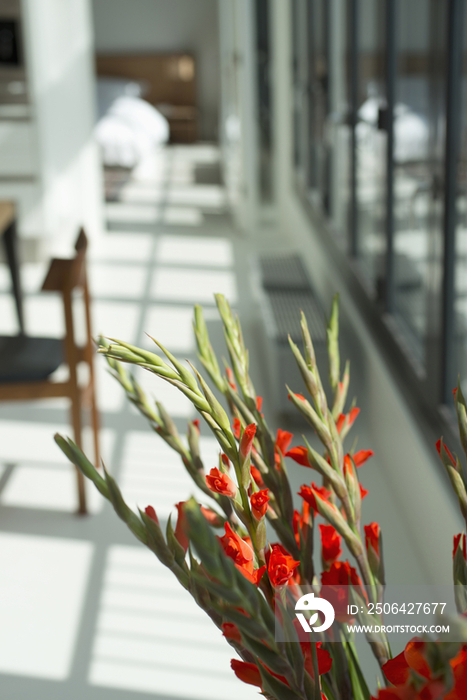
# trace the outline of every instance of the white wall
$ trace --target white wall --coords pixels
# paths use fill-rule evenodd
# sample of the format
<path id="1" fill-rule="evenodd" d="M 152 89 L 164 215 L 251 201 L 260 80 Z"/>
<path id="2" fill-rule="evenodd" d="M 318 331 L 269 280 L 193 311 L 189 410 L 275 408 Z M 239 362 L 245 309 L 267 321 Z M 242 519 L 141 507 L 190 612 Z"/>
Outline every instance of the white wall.
<path id="1" fill-rule="evenodd" d="M 101 227 L 101 191 L 97 149 L 93 137 L 95 114 L 93 72 L 93 39 L 90 0 L 23 0 L 23 12 L 26 46 L 26 59 L 34 122 L 37 133 L 37 169 L 42 192 L 43 230 L 38 232 L 41 237 L 45 233 L 50 237 L 62 240 L 76 237 L 79 226 L 84 225 L 91 235 L 98 233 Z"/>
<path id="2" fill-rule="evenodd" d="M 198 71 L 198 82 L 197 87 L 201 121 L 201 137 L 205 139 L 216 139 L 218 129 L 219 79 L 218 6 L 218 0 L 93 0 L 93 10 L 96 51 L 101 52 L 138 52 L 151 51 L 158 52 L 181 51 L 191 52 L 195 55 Z"/>

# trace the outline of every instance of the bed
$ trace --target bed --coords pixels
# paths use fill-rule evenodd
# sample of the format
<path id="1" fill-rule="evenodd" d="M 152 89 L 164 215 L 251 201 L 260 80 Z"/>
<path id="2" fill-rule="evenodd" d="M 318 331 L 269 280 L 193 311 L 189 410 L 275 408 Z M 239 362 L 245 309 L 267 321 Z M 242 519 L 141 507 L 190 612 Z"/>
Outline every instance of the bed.
<path id="1" fill-rule="evenodd" d="M 192 142 L 196 140 L 198 129 L 198 111 L 196 106 L 195 61 L 190 54 L 166 54 L 103 54 L 96 57 L 98 119 L 95 133 L 102 150 L 104 164 L 108 166 L 131 168 L 139 162 L 146 152 L 168 141 L 177 142 Z"/>
<path id="2" fill-rule="evenodd" d="M 104 166 L 130 169 L 139 164 L 146 155 L 168 142 L 170 133 L 167 119 L 155 108 L 144 100 L 145 88 L 144 83 L 118 78 L 98 78 L 96 82 L 96 98 L 98 118 L 94 133 L 100 148 Z"/>

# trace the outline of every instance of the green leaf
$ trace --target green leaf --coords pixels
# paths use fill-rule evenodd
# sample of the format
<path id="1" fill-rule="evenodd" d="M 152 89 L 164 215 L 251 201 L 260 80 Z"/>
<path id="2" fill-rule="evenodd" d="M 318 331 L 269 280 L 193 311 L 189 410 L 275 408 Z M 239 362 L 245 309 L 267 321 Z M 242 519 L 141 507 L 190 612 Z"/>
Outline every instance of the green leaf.
<path id="1" fill-rule="evenodd" d="M 177 562 L 182 568 L 186 565 L 185 558 L 186 554 L 184 548 L 180 544 L 175 536 L 175 534 L 171 522 L 171 516 L 170 514 L 167 523 L 166 531 L 167 543 Z"/>
<path id="2" fill-rule="evenodd" d="M 118 486 L 116 482 L 104 468 L 105 477 L 109 492 L 109 500 L 111 501 L 115 511 L 120 518 L 124 521 L 133 533 L 143 544 L 147 544 L 147 539 L 146 530 L 143 524 L 134 512 L 125 502 Z"/>
<path id="3" fill-rule="evenodd" d="M 57 433 L 54 437 L 54 440 L 70 461 L 89 479 L 94 483 L 96 487 L 104 497 L 110 500 L 109 490 L 105 481 L 100 475 L 94 466 L 75 443 L 70 439 L 64 437 Z"/>
<path id="4" fill-rule="evenodd" d="M 286 685 L 281 681 L 270 674 L 267 671 L 261 664 L 257 664 L 259 669 L 262 681 L 262 687 L 264 692 L 269 695 L 278 700 L 303 700 L 303 696 L 294 691 L 293 689 Z"/>
<path id="5" fill-rule="evenodd" d="M 352 688 L 354 696 L 354 700 L 371 700 L 371 695 L 365 680 L 353 646 L 351 642 L 347 640 L 344 645 L 349 667 L 349 671 Z"/>
<path id="6" fill-rule="evenodd" d="M 156 555 L 163 564 L 169 568 L 174 564 L 174 556 L 167 545 L 159 525 L 143 511 L 139 510 L 140 516 L 146 528 L 147 538 L 147 545 Z"/>

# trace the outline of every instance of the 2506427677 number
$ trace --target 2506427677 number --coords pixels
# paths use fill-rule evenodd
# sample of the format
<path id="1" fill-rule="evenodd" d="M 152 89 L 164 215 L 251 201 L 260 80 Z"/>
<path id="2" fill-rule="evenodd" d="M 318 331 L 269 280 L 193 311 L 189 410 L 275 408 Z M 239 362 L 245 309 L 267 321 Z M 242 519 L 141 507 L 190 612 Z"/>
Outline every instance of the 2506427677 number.
<path id="1" fill-rule="evenodd" d="M 398 614 L 417 615 L 422 614 L 429 615 L 433 615 L 437 612 L 442 615 L 447 603 L 369 603 L 367 607 L 367 613 L 371 615 L 381 615 Z M 348 604 L 347 609 L 348 614 L 355 614 L 358 610 L 358 606 Z"/>

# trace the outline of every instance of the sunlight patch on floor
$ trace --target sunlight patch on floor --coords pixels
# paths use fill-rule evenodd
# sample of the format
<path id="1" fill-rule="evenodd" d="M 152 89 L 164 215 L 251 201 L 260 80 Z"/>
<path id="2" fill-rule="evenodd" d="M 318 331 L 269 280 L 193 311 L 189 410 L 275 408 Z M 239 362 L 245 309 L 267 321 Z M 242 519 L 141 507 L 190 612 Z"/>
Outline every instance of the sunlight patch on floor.
<path id="1" fill-rule="evenodd" d="M 137 367 L 135 371 L 135 377 L 151 401 L 159 401 L 173 418 L 182 418 L 189 419 L 195 417 L 196 411 L 189 399 L 182 394 L 177 388 L 171 385 L 161 378 L 156 376 L 148 371 L 141 368 Z M 138 410 L 132 405 L 131 410 L 135 412 Z"/>
<path id="2" fill-rule="evenodd" d="M 184 207 L 168 206 L 164 208 L 164 212 L 162 217 L 162 221 L 167 224 L 173 225 L 194 226 L 201 226 L 204 220 L 203 214 L 199 208 L 191 207 Z"/>
<path id="3" fill-rule="evenodd" d="M 129 302 L 105 301 L 97 300 L 93 302 L 92 311 L 92 320 L 93 334 L 116 338 L 136 345 L 138 341 L 137 337 L 138 325 L 141 313 L 141 307 L 139 303 L 133 302 Z"/>
<path id="4" fill-rule="evenodd" d="M 238 681 L 230 668 L 230 659 L 236 654 L 222 639 L 220 633 L 187 592 L 177 585 L 172 574 L 147 549 L 114 545 L 109 551 L 89 680 L 94 685 L 150 692 L 173 697 L 186 697 L 202 700 L 237 700 L 239 691 Z M 257 689 L 246 686 L 242 689 L 242 697 L 246 700 L 257 696 Z"/>
<path id="5" fill-rule="evenodd" d="M 89 267 L 89 277 L 90 291 L 93 298 L 100 297 L 108 298 L 133 299 L 141 299 L 145 291 L 149 270 L 144 266 L 126 265 L 122 263 L 92 263 Z"/>
<path id="6" fill-rule="evenodd" d="M 50 466 L 21 464 L 15 468 L 1 494 L 0 499 L 3 506 L 9 506 L 74 513 L 78 510 L 77 482 L 75 469 L 71 464 Z M 86 481 L 86 490 L 88 497 L 88 509 L 90 513 L 94 514 L 102 510 L 104 499 L 91 483 Z"/>
<path id="7" fill-rule="evenodd" d="M 147 262 L 151 252 L 153 239 L 152 235 L 133 232 L 114 232 L 112 231 L 95 238 L 90 244 L 90 260 L 97 260 L 110 261 L 112 260 L 130 262 Z"/>
<path id="8" fill-rule="evenodd" d="M 217 185 L 208 185 L 195 184 L 188 186 L 170 187 L 167 196 L 168 203 L 172 205 L 195 206 L 205 210 L 220 212 L 224 211 L 226 202 L 225 192 L 223 188 Z"/>
<path id="9" fill-rule="evenodd" d="M 54 440 L 54 434 L 58 432 L 63 435 L 72 437 L 72 429 L 67 423 L 49 422 L 40 423 L 29 421 L 16 421 L 1 419 L 0 424 L 0 463 L 17 465 L 26 463 L 40 465 L 69 465 L 68 461 Z M 100 445 L 103 458 L 108 460 L 112 453 L 115 437 L 114 429 L 104 428 L 100 432 Z M 84 449 L 92 456 L 91 448 L 92 444 L 90 427 L 86 426 L 82 430 Z"/>
<path id="10" fill-rule="evenodd" d="M 59 680 L 67 679 L 71 666 L 93 551 L 93 544 L 84 541 L 8 533 L 0 533 L 0 560 L 2 564 L 2 575 L 0 579 L 0 672 Z"/>
<path id="11" fill-rule="evenodd" d="M 176 353 L 180 352 L 189 353 L 195 351 L 195 339 L 192 325 L 193 317 L 193 312 L 192 307 L 161 305 L 151 305 L 148 309 L 143 321 L 143 330 L 163 344 L 170 352 Z M 143 334 L 142 343 L 143 347 L 160 354 L 160 350 L 151 339 Z"/>
<path id="12" fill-rule="evenodd" d="M 180 268 L 159 268 L 155 274 L 151 290 L 153 298 L 194 303 L 215 303 L 214 294 L 219 293 L 224 294 L 231 303 L 235 303 L 237 299 L 237 290 L 235 277 L 233 273 L 224 271 L 220 272 L 209 270 L 192 270 Z"/>
<path id="13" fill-rule="evenodd" d="M 118 222 L 154 224 L 160 221 L 161 209 L 157 206 L 153 205 L 149 205 L 125 203 L 115 202 L 117 203 L 107 203 L 105 207 L 105 215 L 107 220 L 111 222 Z"/>
<path id="14" fill-rule="evenodd" d="M 182 463 L 180 456 L 176 453 L 155 433 L 132 431 L 126 434 L 123 450 L 120 481 L 123 494 L 131 508 L 138 506 L 143 509 L 148 505 L 152 505 L 161 519 L 175 513 L 174 504 L 193 495 L 204 504 L 209 503 L 211 499 L 195 486 Z M 209 469 L 217 465 L 219 449 L 214 438 L 204 437 L 200 443 L 201 455 L 206 461 L 206 467 Z"/>
<path id="15" fill-rule="evenodd" d="M 159 264 L 183 264 L 208 267 L 231 267 L 234 263 L 232 244 L 224 238 L 215 238 L 195 236 L 164 235 L 159 239 L 156 259 Z"/>

